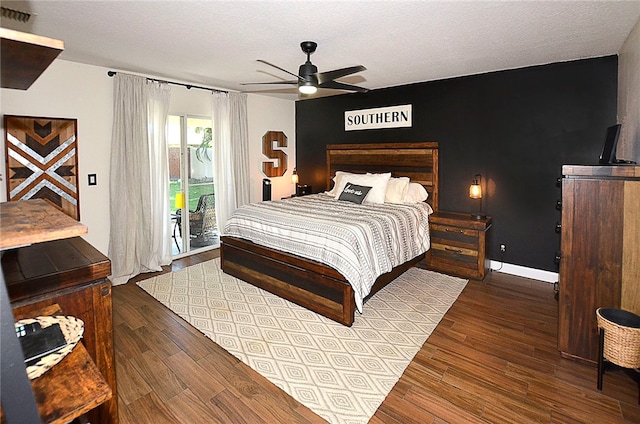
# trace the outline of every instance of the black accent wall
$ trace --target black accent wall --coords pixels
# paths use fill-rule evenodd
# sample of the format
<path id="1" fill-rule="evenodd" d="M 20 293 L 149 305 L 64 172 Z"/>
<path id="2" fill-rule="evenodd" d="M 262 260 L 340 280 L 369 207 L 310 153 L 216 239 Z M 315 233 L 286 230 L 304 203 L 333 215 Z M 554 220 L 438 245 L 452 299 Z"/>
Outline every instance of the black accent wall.
<path id="1" fill-rule="evenodd" d="M 440 145 L 440 209 L 448 211 L 477 212 L 479 203 L 468 197 L 468 189 L 476 172 L 483 175 L 483 210 L 493 217 L 491 241 L 487 249 L 489 258 L 527 267 L 557 272 L 553 257 L 559 249 L 559 236 L 554 230 L 561 214 L 554 208 L 562 193 L 556 185 L 563 164 L 597 164 L 607 127 L 616 123 L 618 56 L 608 56 L 408 85 L 296 102 L 296 164 L 301 184 L 312 184 L 314 192 L 323 191 L 326 178 L 325 145 L 332 144 L 415 141 L 438 141 Z M 344 131 L 344 112 L 348 111 L 406 104 L 412 104 L 412 128 Z M 507 254 L 501 257 L 498 247 L 501 243 L 507 245 Z"/>

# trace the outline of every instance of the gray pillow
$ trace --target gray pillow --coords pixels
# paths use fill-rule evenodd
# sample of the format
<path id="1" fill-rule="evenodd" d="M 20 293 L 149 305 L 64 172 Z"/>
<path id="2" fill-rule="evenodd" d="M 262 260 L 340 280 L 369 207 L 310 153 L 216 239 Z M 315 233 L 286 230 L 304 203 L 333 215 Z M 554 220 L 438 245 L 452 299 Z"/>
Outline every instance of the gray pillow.
<path id="1" fill-rule="evenodd" d="M 361 204 L 369 192 L 373 188 L 369 186 L 362 186 L 353 184 L 348 181 L 338 199 L 355 203 Z"/>

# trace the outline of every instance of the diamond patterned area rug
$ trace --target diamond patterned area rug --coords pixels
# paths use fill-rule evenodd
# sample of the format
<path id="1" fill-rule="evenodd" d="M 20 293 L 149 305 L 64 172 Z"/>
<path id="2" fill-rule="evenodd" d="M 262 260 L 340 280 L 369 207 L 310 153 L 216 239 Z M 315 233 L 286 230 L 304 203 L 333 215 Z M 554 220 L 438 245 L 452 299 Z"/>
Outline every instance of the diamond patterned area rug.
<path id="1" fill-rule="evenodd" d="M 139 286 L 215 342 L 330 423 L 367 423 L 438 323 L 466 285 L 468 281 L 417 268 L 411 268 L 370 299 L 364 306 L 363 314 L 356 313 L 353 327 L 346 327 L 222 272 L 219 258 L 138 282 Z"/>

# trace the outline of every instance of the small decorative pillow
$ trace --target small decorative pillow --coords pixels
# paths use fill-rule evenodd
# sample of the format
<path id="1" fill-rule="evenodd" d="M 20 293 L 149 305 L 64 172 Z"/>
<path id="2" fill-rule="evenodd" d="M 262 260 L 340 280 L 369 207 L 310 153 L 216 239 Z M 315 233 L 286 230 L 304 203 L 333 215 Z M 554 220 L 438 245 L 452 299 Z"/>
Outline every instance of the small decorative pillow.
<path id="1" fill-rule="evenodd" d="M 360 204 L 362 203 L 372 187 L 356 185 L 349 182 L 347 182 L 343 190 L 338 199 L 355 203 Z"/>
<path id="2" fill-rule="evenodd" d="M 419 203 L 425 201 L 428 197 L 428 193 L 422 184 L 410 182 L 408 190 L 404 202 L 407 203 Z"/>
<path id="3" fill-rule="evenodd" d="M 410 180 L 408 177 L 400 177 L 396 178 L 392 177 L 389 180 L 385 196 L 385 203 L 391 203 L 400 204 L 405 202 L 405 198 L 408 191 Z"/>

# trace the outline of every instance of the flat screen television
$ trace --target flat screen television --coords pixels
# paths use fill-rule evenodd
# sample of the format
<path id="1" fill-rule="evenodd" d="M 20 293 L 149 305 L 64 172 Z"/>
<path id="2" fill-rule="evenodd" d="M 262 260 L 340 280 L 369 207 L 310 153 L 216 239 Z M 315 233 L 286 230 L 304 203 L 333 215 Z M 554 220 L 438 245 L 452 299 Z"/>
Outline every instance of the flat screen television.
<path id="1" fill-rule="evenodd" d="M 621 124 L 617 124 L 607 128 L 606 136 L 602 151 L 599 159 L 599 163 L 603 165 L 609 165 L 618 163 L 616 156 L 616 150 L 621 128 Z"/>

